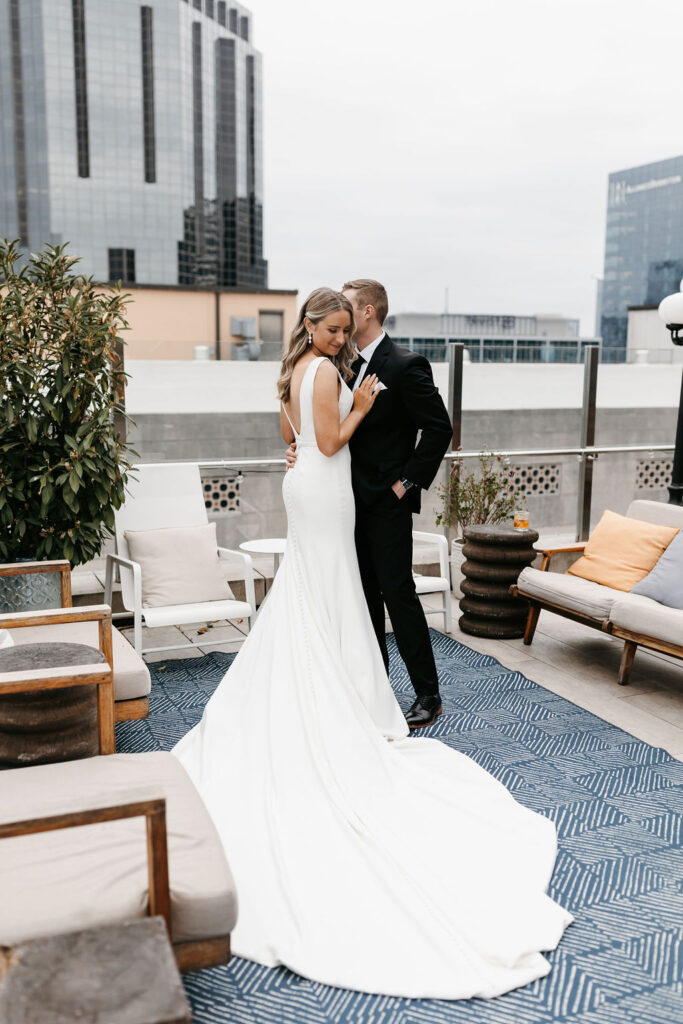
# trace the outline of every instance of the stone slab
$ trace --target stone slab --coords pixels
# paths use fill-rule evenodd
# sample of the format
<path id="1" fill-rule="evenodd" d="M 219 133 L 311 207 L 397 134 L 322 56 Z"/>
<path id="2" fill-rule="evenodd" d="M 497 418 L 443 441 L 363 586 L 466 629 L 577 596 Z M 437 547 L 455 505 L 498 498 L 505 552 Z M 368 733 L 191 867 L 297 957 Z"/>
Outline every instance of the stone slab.
<path id="1" fill-rule="evenodd" d="M 189 1024 L 192 1018 L 163 919 L 154 917 L 34 940 L 12 948 L 0 947 L 0 1020 L 5 1024 L 73 1024 L 76 1020 L 95 1024 Z"/>

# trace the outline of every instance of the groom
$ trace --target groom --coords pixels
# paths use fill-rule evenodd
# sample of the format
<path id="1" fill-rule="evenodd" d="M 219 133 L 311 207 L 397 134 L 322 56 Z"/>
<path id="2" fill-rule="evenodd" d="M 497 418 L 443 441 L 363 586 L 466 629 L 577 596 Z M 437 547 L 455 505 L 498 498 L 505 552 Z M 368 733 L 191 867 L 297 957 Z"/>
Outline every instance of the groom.
<path id="1" fill-rule="evenodd" d="M 389 664 L 385 628 L 385 604 L 390 618 L 399 652 L 404 662 L 417 696 L 405 717 L 411 730 L 430 725 L 442 711 L 437 672 L 424 611 L 416 591 L 412 573 L 412 515 L 420 510 L 421 490 L 429 488 L 452 439 L 452 428 L 446 408 L 434 383 L 429 360 L 395 345 L 381 327 L 389 310 L 386 289 L 372 278 L 348 281 L 341 289 L 353 306 L 355 323 L 354 343 L 360 354 L 352 366 L 355 375 L 348 385 L 355 390 L 366 374 L 376 374 L 383 386 L 371 410 L 350 440 L 352 478 L 356 507 L 356 547 L 366 600 L 387 671 Z"/>

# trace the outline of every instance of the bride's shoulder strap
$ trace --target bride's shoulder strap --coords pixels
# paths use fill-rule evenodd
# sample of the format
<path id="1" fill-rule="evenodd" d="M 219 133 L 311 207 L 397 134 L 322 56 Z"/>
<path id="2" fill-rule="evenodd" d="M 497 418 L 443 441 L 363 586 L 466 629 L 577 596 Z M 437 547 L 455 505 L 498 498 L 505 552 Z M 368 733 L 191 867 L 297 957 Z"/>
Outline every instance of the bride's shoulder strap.
<path id="1" fill-rule="evenodd" d="M 298 433 L 288 413 L 284 402 L 280 402 L 281 406 L 287 420 L 296 438 Z"/>

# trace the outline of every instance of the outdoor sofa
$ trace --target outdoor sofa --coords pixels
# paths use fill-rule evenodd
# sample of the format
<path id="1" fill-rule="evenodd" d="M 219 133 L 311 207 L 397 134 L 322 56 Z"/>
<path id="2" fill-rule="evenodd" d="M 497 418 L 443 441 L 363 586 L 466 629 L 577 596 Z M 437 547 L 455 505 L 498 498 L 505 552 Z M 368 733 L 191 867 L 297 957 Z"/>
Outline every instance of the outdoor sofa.
<path id="1" fill-rule="evenodd" d="M 100 926 L 152 914 L 165 917 L 180 970 L 196 970 L 226 962 L 230 959 L 230 934 L 237 920 L 237 900 L 234 883 L 219 836 L 197 791 L 183 767 L 170 752 L 102 755 L 87 759 L 6 770 L 1 773 L 0 836 L 0 946 L 11 947 L 28 940 Z"/>
<path id="2" fill-rule="evenodd" d="M 576 554 L 577 559 L 586 548 L 586 542 L 566 546 L 541 549 L 542 559 L 541 569 L 526 567 L 511 592 L 531 603 L 523 642 L 528 645 L 532 643 L 540 612 L 546 610 L 603 631 L 625 641 L 617 682 L 624 686 L 628 682 L 637 646 L 683 658 L 683 610 L 665 605 L 651 598 L 609 587 L 568 573 L 551 571 L 552 560 L 559 555 Z M 626 514 L 627 518 L 683 530 L 683 507 L 654 501 L 636 500 L 631 503 Z"/>

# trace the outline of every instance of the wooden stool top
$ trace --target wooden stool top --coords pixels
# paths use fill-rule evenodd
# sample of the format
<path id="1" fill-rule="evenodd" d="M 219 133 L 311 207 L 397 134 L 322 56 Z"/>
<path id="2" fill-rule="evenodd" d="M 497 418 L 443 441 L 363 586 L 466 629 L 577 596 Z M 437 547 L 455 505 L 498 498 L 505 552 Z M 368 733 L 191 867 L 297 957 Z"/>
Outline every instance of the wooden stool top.
<path id="1" fill-rule="evenodd" d="M 472 525 L 464 528 L 464 539 L 484 543 L 508 545 L 529 546 L 533 545 L 539 538 L 538 532 L 532 529 L 515 529 L 511 524 L 494 524 Z"/>

